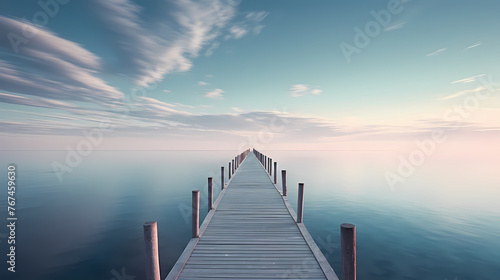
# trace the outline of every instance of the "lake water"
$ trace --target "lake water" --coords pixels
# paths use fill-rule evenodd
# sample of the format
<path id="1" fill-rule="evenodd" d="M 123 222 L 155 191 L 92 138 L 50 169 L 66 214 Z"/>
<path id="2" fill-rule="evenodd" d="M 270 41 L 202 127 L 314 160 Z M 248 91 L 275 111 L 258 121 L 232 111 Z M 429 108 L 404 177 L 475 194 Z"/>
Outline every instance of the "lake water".
<path id="1" fill-rule="evenodd" d="M 279 169 L 287 169 L 290 201 L 295 205 L 298 182 L 305 182 L 305 204 L 304 223 L 336 272 L 340 275 L 340 224 L 346 222 L 354 223 L 357 227 L 358 279 L 434 279 L 465 280 L 469 279 L 500 280 L 500 161 L 481 157 L 470 159 L 443 156 L 430 159 L 421 166 L 403 183 L 391 189 L 384 180 L 384 172 L 395 169 L 397 156 L 391 152 L 346 151 L 268 151 L 268 155 L 279 162 Z M 190 212 L 191 190 L 201 189 L 201 221 L 205 216 L 207 177 L 214 176 L 216 196 L 220 188 L 220 165 L 226 166 L 236 152 L 232 151 L 147 151 L 95 151 L 59 181 L 50 164 L 54 161 L 64 162 L 66 152 L 0 152 L 2 169 L 1 184 L 7 186 L 7 165 L 14 162 L 17 166 L 17 198 L 16 274 L 8 272 L 6 263 L 7 245 L 6 226 L 0 231 L 1 279 L 107 279 L 144 279 L 143 222 L 154 220 L 158 222 L 161 274 L 165 277 L 190 239 Z M 6 186 L 0 194 L 0 219 L 7 223 Z"/>

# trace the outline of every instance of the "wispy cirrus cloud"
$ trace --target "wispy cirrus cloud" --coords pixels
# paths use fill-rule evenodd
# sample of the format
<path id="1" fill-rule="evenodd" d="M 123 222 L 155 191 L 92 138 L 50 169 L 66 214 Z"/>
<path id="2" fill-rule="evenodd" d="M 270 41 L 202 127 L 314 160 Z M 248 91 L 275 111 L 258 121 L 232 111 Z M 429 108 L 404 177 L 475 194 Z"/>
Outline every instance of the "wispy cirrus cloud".
<path id="1" fill-rule="evenodd" d="M 239 26 L 233 26 L 229 29 L 230 35 L 229 34 L 227 38 L 233 38 L 238 39 L 244 36 L 248 31 L 245 29 Z"/>
<path id="2" fill-rule="evenodd" d="M 79 66 L 85 67 L 91 69 L 97 69 L 101 67 L 100 59 L 95 55 L 80 45 L 76 43 L 59 37 L 50 31 L 39 26 L 36 26 L 22 19 L 17 19 L 0 16 L 0 29 L 2 36 L 0 36 L 0 45 L 7 50 L 24 55 L 28 55 L 28 52 L 34 50 L 54 56 Z M 29 30 L 34 36 L 24 43 L 16 44 L 14 39 L 10 38 L 8 34 L 16 34 L 19 36 L 26 33 L 25 30 Z"/>
<path id="3" fill-rule="evenodd" d="M 122 1 L 117 0 L 101 1 L 95 0 L 102 19 L 117 38 L 118 46 L 124 57 L 128 58 L 128 63 L 132 66 L 129 74 L 135 78 L 135 82 L 142 87 L 163 79 L 164 75 L 173 72 L 181 72 L 188 71 L 192 66 L 192 58 L 196 57 L 204 46 L 218 36 L 221 31 L 234 16 L 237 8 L 220 0 L 212 1 L 180 0 L 169 2 L 172 12 L 165 15 L 165 22 L 156 22 L 156 28 L 147 27 L 139 16 L 140 7 L 128 0 Z"/>
<path id="4" fill-rule="evenodd" d="M 118 117 L 123 117 L 121 112 L 106 111 L 126 106 L 123 93 L 97 76 L 110 69 L 114 75 L 123 73 L 103 65 L 103 61 L 96 55 L 79 44 L 62 38 L 45 28 L 33 26 L 21 20 L 0 16 L 0 32 L 6 34 L 10 32 L 22 34 L 25 29 L 33 30 L 37 35 L 30 39 L 28 44 L 22 44 L 14 50 L 8 36 L 0 36 L 0 47 L 16 54 L 0 59 L 0 89 L 6 92 L 0 94 L 0 102 L 19 105 L 62 110 L 66 111 L 66 117 L 94 115 L 98 121 L 107 120 L 111 122 Z M 140 17 L 141 7 L 128 0 L 121 1 L 115 0 L 104 1 L 94 0 L 93 2 L 116 42 L 123 61 L 131 67 L 119 67 L 131 71 L 124 74 L 134 77 L 136 85 L 147 86 L 162 79 L 166 74 L 176 71 L 186 71 L 191 68 L 193 59 L 207 46 L 220 44 L 213 40 L 224 34 L 230 34 L 230 28 L 236 26 L 230 22 L 236 14 L 238 2 L 226 0 L 191 0 L 165 1 L 170 7 L 168 15 L 158 22 L 144 22 Z M 132 123 L 151 123 L 148 117 L 161 124 L 173 124 L 168 118 L 174 115 L 179 116 L 191 114 L 181 109 L 193 109 L 194 106 L 178 103 L 166 103 L 147 97 L 138 99 L 125 117 L 120 122 L 123 127 L 128 120 Z M 262 13 L 244 14 L 245 22 L 259 22 L 266 16 Z M 206 92 L 205 97 L 213 99 L 224 99 L 222 88 Z M 209 85 L 204 81 L 199 81 L 200 86 Z M 80 102 L 77 107 L 73 102 Z M 101 105 L 96 107 L 89 103 Z M 249 28 L 253 25 L 242 25 Z M 165 93 L 171 92 L 165 89 Z"/>
<path id="5" fill-rule="evenodd" d="M 443 48 L 439 49 L 426 55 L 427 56 L 435 56 L 439 55 L 447 50 L 447 48 Z"/>
<path id="6" fill-rule="evenodd" d="M 438 128 L 455 133 L 465 133 L 479 135 L 486 133 L 500 135 L 500 127 L 490 126 L 486 127 L 473 123 L 463 123 L 457 128 L 455 122 L 449 122 L 438 119 L 428 119 L 420 120 L 411 125 L 403 126 L 376 124 L 360 124 L 353 126 L 340 120 L 335 120 L 314 116 L 272 111 L 256 111 L 244 112 L 236 110 L 227 114 L 196 114 L 174 109 L 178 105 L 158 103 L 154 100 L 144 100 L 144 105 L 138 110 L 131 111 L 130 116 L 133 121 L 126 121 L 105 112 L 99 112 L 92 118 L 85 117 L 77 119 L 92 122 L 100 122 L 105 121 L 114 125 L 117 135 L 138 135 L 149 136 L 160 133 L 162 137 L 173 135 L 180 141 L 194 137 L 218 139 L 223 139 L 254 135 L 259 131 L 267 131 L 271 122 L 283 128 L 274 134 L 275 139 L 294 139 L 312 143 L 328 141 L 340 137 L 355 137 L 349 139 L 368 140 L 382 140 L 411 139 L 428 135 Z M 74 135 L 80 133 L 84 129 L 91 128 L 92 124 L 77 122 L 67 118 L 50 120 L 30 119 L 20 121 L 0 121 L 0 132 L 23 134 L 58 135 Z"/>
<path id="7" fill-rule="evenodd" d="M 404 22 L 396 23 L 386 27 L 387 28 L 383 28 L 385 29 L 383 30 L 387 32 L 392 31 L 403 28 L 407 22 L 405 20 Z"/>
<path id="8" fill-rule="evenodd" d="M 213 42 L 210 46 L 205 52 L 205 56 L 211 56 L 214 52 L 220 45 L 220 42 Z"/>
<path id="9" fill-rule="evenodd" d="M 466 94 L 480 92 L 486 90 L 486 87 L 484 86 L 480 86 L 473 89 L 467 90 L 463 90 L 450 95 L 443 97 L 437 99 L 439 100 L 446 100 L 458 97 Z"/>
<path id="10" fill-rule="evenodd" d="M 292 97 L 299 97 L 307 95 L 320 95 L 323 91 L 320 89 L 315 88 L 311 88 L 310 86 L 303 84 L 295 84 L 290 86 L 289 91 Z"/>
<path id="11" fill-rule="evenodd" d="M 223 0 L 185 0 L 165 1 L 168 5 L 170 12 L 166 13 L 161 22 L 144 22 L 140 17 L 141 7 L 128 0 L 94 0 L 98 7 L 97 10 L 106 26 L 114 35 L 123 59 L 131 67 L 120 67 L 128 70 L 127 74 L 133 77 L 137 85 L 145 86 L 163 79 L 165 75 L 174 72 L 184 72 L 190 70 L 193 64 L 193 59 L 197 57 L 204 48 L 206 56 L 210 56 L 220 45 L 216 38 L 226 33 L 225 39 L 238 39 L 247 34 L 249 30 L 265 18 L 266 12 L 249 13 L 245 15 L 244 19 L 235 23 L 230 22 L 236 17 L 239 2 Z"/>
<path id="12" fill-rule="evenodd" d="M 467 47 L 465 48 L 467 49 L 471 49 L 482 45 L 483 43 L 481 41 L 474 43 L 474 44 Z"/>
<path id="13" fill-rule="evenodd" d="M 252 12 L 248 12 L 244 13 L 244 18 L 237 22 L 232 24 L 228 29 L 229 33 L 223 38 L 227 40 L 233 38 L 238 39 L 243 37 L 251 32 L 254 34 L 259 34 L 265 26 L 261 23 L 269 14 L 269 12 L 263 11 L 254 11 Z"/>
<path id="14" fill-rule="evenodd" d="M 206 93 L 205 93 L 204 97 L 214 99 L 224 99 L 222 92 L 223 94 L 224 92 L 224 90 L 220 89 L 216 89 L 209 91 Z"/>
<path id="15" fill-rule="evenodd" d="M 478 81 L 478 78 L 484 77 L 486 75 L 484 74 L 479 74 L 481 75 L 477 75 L 462 79 L 451 82 L 451 84 L 455 84 L 459 83 L 464 84 Z"/>
<path id="16" fill-rule="evenodd" d="M 3 93 L 0 92 L 0 102 L 18 105 L 22 105 L 29 106 L 45 108 L 58 109 L 76 109 L 77 107 L 68 103 L 60 101 L 50 99 L 42 98 L 33 98 L 29 97 Z"/>
<path id="17" fill-rule="evenodd" d="M 122 93 L 94 74 L 101 68 L 101 62 L 97 56 L 76 43 L 59 37 L 55 34 L 43 28 L 35 26 L 23 21 L 0 16 L 0 34 L 7 34 L 11 33 L 23 34 L 23 30 L 28 29 L 37 34 L 26 43 L 16 45 L 17 49 L 13 48 L 13 44 L 7 36 L 0 36 L 0 47 L 15 54 L 6 56 L 0 62 L 0 90 L 60 100 L 93 102 L 104 103 L 115 102 L 123 97 Z"/>

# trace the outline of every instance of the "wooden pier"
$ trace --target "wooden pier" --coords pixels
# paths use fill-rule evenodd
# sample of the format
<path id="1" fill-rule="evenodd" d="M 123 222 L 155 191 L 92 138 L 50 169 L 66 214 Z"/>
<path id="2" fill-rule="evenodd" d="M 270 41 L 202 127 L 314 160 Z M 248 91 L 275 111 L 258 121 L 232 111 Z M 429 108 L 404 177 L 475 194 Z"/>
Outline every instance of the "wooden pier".
<path id="1" fill-rule="evenodd" d="M 282 170 L 282 187 L 276 186 L 278 170 L 276 163 L 256 150 L 252 153 L 248 150 L 231 160 L 228 171 L 229 182 L 222 184 L 222 189 L 216 200 L 212 205 L 213 180 L 209 177 L 208 184 L 209 198 L 208 213 L 202 225 L 198 227 L 199 215 L 199 191 L 193 191 L 193 225 L 192 238 L 165 280 L 260 279 L 339 279 L 315 243 L 302 222 L 303 212 L 304 183 L 299 185 L 298 215 L 292 208 L 286 195 L 286 171 Z M 351 229 L 340 231 L 351 236 L 342 236 L 342 241 L 349 240 L 349 248 L 343 248 L 342 267 L 349 270 L 342 279 L 356 279 L 355 264 L 356 260 L 355 249 L 355 231 L 353 225 L 341 225 Z M 156 250 L 150 246 L 158 246 L 150 239 L 157 240 L 156 236 L 151 237 L 151 222 L 145 224 L 146 258 L 147 279 L 160 280 L 158 257 L 150 254 Z M 221 167 L 221 178 L 225 178 Z M 153 231 L 156 235 L 156 223 Z"/>

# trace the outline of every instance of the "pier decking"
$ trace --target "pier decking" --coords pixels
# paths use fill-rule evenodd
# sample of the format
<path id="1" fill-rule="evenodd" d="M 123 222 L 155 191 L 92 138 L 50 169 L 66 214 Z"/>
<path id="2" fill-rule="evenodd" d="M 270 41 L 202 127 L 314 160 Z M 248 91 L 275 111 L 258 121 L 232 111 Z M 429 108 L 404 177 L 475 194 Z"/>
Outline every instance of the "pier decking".
<path id="1" fill-rule="evenodd" d="M 193 237 L 165 280 L 247 279 L 338 279 L 336 275 L 307 231 L 303 223 L 297 223 L 296 215 L 286 198 L 276 186 L 266 170 L 269 166 L 263 166 L 256 155 L 249 153 L 239 165 L 239 157 L 232 165 L 237 168 L 226 186 L 220 194 L 199 230 L 198 237 Z"/>

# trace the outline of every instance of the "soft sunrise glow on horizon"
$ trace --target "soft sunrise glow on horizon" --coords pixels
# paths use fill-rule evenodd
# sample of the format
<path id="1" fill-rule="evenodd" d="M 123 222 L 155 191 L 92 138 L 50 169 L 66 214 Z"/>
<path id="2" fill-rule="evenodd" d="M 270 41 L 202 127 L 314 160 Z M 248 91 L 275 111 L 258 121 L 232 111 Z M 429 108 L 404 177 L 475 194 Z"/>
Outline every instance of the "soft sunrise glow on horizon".
<path id="1" fill-rule="evenodd" d="M 273 2 L 253 1 L 128 1 L 119 2 L 94 0 L 47 7 L 24 1 L 11 2 L 0 12 L 0 30 L 4 35 L 0 41 L 0 136 L 5 150 L 42 149 L 66 150 L 68 146 L 74 149 L 83 141 L 89 142 L 94 150 L 161 150 L 182 149 L 211 150 L 247 148 L 305 150 L 404 150 L 408 144 L 427 137 L 435 130 L 444 129 L 456 139 L 493 143 L 500 138 L 500 73 L 498 69 L 497 3 L 489 1 L 469 2 L 456 5 L 451 1 L 399 1 L 356 3 L 321 1 L 321 9 L 302 1 Z M 77 25 L 86 27 L 82 31 L 69 27 Z M 463 22 L 465 15 L 472 20 Z"/>

